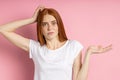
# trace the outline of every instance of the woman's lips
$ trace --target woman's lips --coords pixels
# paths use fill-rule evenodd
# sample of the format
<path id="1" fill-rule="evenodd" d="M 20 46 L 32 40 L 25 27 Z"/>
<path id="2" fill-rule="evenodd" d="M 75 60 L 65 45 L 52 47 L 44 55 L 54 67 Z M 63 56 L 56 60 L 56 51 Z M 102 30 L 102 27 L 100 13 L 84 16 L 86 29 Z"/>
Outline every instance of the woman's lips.
<path id="1" fill-rule="evenodd" d="M 50 35 L 54 33 L 55 32 L 48 32 L 48 35 Z"/>

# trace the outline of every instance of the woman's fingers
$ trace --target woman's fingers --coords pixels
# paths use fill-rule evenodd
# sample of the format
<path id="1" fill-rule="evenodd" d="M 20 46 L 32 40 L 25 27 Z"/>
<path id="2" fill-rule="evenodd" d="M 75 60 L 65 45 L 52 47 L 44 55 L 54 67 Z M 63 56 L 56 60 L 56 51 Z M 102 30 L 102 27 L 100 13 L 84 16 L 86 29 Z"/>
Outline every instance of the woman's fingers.
<path id="1" fill-rule="evenodd" d="M 42 6 L 40 6 L 36 9 L 35 14 L 38 14 L 39 10 L 43 11 L 42 10 L 46 7 Z"/>
<path id="2" fill-rule="evenodd" d="M 45 7 L 44 6 L 40 6 L 40 10 L 42 11 Z"/>
<path id="3" fill-rule="evenodd" d="M 104 50 L 101 52 L 105 52 L 108 51 L 112 49 L 112 44 L 108 46 L 102 49 Z"/>
<path id="4" fill-rule="evenodd" d="M 38 6 L 33 15 L 33 19 L 34 21 L 32 22 L 36 22 L 38 14 L 39 14 L 39 11 L 41 11 L 46 7 L 42 6 Z"/>
<path id="5" fill-rule="evenodd" d="M 103 47 L 100 45 L 98 46 L 90 46 L 89 51 L 91 51 L 91 53 L 101 53 L 106 52 L 112 49 L 112 45 L 109 45 L 105 47 Z"/>

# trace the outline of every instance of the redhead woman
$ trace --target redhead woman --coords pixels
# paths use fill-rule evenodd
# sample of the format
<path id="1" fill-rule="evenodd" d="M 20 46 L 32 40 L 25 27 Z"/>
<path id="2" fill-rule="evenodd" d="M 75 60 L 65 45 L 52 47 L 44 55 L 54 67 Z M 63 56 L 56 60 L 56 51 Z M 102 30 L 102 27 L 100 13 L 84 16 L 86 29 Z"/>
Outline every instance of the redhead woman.
<path id="1" fill-rule="evenodd" d="M 67 38 L 62 20 L 59 14 L 55 9 L 51 8 L 47 8 L 39 6 L 35 11 L 32 17 L 26 19 L 14 21 L 0 26 L 0 33 L 7 39 L 15 45 L 20 48 L 26 51 L 29 55 L 30 59 L 32 59 L 34 63 L 35 67 L 34 74 L 34 80 L 87 80 L 88 70 L 89 61 L 90 55 L 95 54 L 99 54 L 108 51 L 112 49 L 112 45 L 109 45 L 105 47 L 100 46 L 102 45 L 94 46 L 89 46 L 86 51 L 85 56 L 83 63 L 81 62 L 83 46 L 79 41 L 75 40 L 72 40 Z M 26 38 L 14 32 L 17 29 L 29 24 L 33 24 L 31 23 L 37 23 L 37 41 L 35 40 Z"/>

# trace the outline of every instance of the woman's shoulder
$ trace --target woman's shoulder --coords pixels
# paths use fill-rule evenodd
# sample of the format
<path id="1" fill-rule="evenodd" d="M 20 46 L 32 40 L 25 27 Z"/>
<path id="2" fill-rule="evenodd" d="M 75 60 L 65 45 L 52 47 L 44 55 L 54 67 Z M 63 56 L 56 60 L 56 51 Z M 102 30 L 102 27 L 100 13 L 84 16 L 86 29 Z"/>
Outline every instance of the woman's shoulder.
<path id="1" fill-rule="evenodd" d="M 76 40 L 70 39 L 68 41 L 73 44 L 80 44 L 80 41 Z"/>
<path id="2" fill-rule="evenodd" d="M 80 41 L 71 39 L 69 39 L 69 42 L 70 46 L 77 47 L 75 46 L 83 47 L 83 45 Z"/>
<path id="3" fill-rule="evenodd" d="M 34 44 L 35 45 L 40 46 L 40 45 L 39 41 L 31 39 L 30 40 L 30 44 Z"/>

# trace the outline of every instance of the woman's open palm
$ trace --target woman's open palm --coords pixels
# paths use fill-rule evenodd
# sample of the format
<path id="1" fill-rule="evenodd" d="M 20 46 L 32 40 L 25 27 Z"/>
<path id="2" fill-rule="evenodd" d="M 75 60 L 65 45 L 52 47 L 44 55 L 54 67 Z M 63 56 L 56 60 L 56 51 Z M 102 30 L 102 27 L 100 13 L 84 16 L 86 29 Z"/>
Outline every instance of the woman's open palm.
<path id="1" fill-rule="evenodd" d="M 103 53 L 108 51 L 112 49 L 112 44 L 105 47 L 100 46 L 102 45 L 96 46 L 90 46 L 88 49 L 88 51 L 92 53 L 92 54 L 95 53 Z"/>

